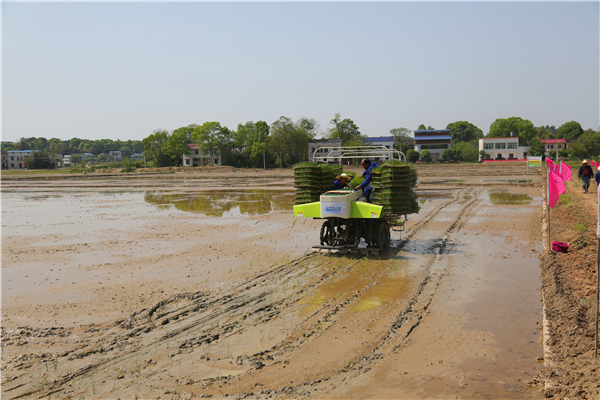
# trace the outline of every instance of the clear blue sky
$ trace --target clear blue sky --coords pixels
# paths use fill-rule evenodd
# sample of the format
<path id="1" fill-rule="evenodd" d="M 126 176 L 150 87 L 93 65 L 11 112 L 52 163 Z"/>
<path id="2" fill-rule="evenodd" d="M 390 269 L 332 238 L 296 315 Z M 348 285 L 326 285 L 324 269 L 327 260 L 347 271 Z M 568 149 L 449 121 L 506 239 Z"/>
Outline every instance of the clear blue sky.
<path id="1" fill-rule="evenodd" d="M 2 140 L 15 141 L 22 137 L 142 139 L 158 128 L 170 130 L 193 123 L 217 121 L 233 130 L 242 122 L 263 120 L 270 124 L 281 116 L 315 118 L 324 132 L 336 113 L 353 120 L 364 135 L 385 136 L 394 127 L 417 128 L 420 123 L 442 129 L 455 120 L 471 121 L 486 133 L 494 119 L 516 116 L 531 120 L 536 125 L 559 125 L 575 119 L 585 128 L 599 128 L 599 2 L 514 2 L 274 3 L 2 3 Z"/>

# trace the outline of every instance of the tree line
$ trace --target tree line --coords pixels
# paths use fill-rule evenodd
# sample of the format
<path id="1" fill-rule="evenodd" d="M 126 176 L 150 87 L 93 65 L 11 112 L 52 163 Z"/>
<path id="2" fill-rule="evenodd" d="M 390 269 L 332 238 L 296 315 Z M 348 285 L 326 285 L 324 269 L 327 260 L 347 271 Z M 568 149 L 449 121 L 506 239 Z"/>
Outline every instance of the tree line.
<path id="1" fill-rule="evenodd" d="M 91 153 L 103 159 L 102 154 L 117 150 L 127 157 L 134 153 L 144 152 L 150 167 L 179 166 L 183 163 L 183 156 L 192 152 L 187 144 L 195 144 L 213 159 L 217 152 L 221 154 L 222 164 L 237 167 L 288 167 L 298 162 L 308 159 L 308 142 L 318 137 L 342 140 L 344 146 L 365 145 L 367 138 L 353 120 L 348 118 L 342 119 L 340 114 L 335 114 L 325 132 L 321 132 L 318 122 L 314 119 L 303 117 L 296 121 L 284 116 L 269 124 L 265 121 L 247 122 L 232 130 L 215 121 L 208 121 L 200 125 L 192 124 L 172 130 L 158 129 L 142 140 L 112 140 L 108 139 L 92 140 L 75 138 L 68 140 L 37 138 L 22 138 L 16 142 L 3 141 L 1 145 L 2 151 L 13 150 L 35 150 L 50 154 L 74 154 Z M 585 131 L 577 121 L 570 121 L 557 128 L 550 126 L 535 127 L 531 121 L 517 117 L 495 119 L 485 136 L 480 128 L 467 121 L 457 121 L 448 124 L 444 129 L 449 129 L 453 145 L 442 154 L 445 159 L 473 162 L 479 161 L 478 140 L 483 137 L 499 137 L 518 136 L 520 146 L 530 146 L 530 155 L 543 155 L 545 151 L 542 139 L 568 139 L 572 143 L 558 155 L 567 157 L 590 158 L 600 154 L 600 133 L 591 129 Z M 411 162 L 420 159 L 428 160 L 430 153 L 424 149 L 420 154 L 413 149 L 413 131 L 403 127 L 390 129 L 389 134 L 394 137 L 395 148 L 403 152 Z M 422 124 L 416 130 L 436 129 Z"/>

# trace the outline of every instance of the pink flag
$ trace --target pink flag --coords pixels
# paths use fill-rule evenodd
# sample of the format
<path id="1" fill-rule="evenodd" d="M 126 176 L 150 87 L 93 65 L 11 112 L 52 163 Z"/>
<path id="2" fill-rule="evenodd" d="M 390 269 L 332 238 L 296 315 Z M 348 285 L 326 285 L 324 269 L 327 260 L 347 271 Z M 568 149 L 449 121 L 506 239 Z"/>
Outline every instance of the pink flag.
<path id="1" fill-rule="evenodd" d="M 565 194 L 566 192 L 566 188 L 565 184 L 564 179 L 559 173 L 555 171 L 551 171 L 551 173 L 556 181 L 558 190 L 559 190 L 559 194 Z"/>
<path id="2" fill-rule="evenodd" d="M 566 192 L 565 187 L 564 181 L 561 175 L 554 171 L 549 171 L 548 176 L 548 207 L 554 208 L 555 205 L 559 198 L 559 195 Z"/>
<path id="3" fill-rule="evenodd" d="M 560 168 L 558 172 L 562 176 L 565 181 L 571 181 L 572 173 L 571 168 L 565 163 L 561 162 Z"/>
<path id="4" fill-rule="evenodd" d="M 598 218 L 597 235 L 599 239 L 600 237 L 600 191 L 598 191 Z"/>
<path id="5" fill-rule="evenodd" d="M 554 165 L 553 161 L 549 158 L 546 158 L 545 160 L 547 164 L 548 169 L 554 169 Z"/>

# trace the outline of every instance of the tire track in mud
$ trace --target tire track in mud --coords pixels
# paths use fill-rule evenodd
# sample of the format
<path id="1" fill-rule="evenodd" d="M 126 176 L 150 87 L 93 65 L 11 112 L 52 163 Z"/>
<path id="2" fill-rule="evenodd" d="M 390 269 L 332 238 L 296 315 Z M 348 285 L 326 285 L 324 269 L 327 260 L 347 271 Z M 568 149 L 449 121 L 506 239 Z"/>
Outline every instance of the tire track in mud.
<path id="1" fill-rule="evenodd" d="M 3 384 L 3 393 L 8 398 L 43 397 L 66 390 L 75 383 L 72 396 L 84 390 L 75 385 L 85 377 L 98 375 L 110 379 L 110 369 L 163 353 L 167 359 L 191 353 L 208 345 L 246 332 L 251 328 L 279 318 L 304 296 L 324 284 L 342 278 L 363 261 L 312 254 L 300 257 L 287 264 L 261 274 L 220 296 L 214 296 L 204 293 L 181 294 L 162 301 L 149 309 L 143 309 L 107 328 L 107 332 L 89 339 L 81 348 L 61 354 L 75 366 L 82 364 L 75 372 L 56 375 L 50 383 L 34 385 L 21 376 Z M 421 321 L 433 299 L 444 273 L 431 273 L 431 262 L 425 275 L 403 309 L 388 328 L 388 333 L 376 343 L 372 350 L 362 355 L 331 374 L 299 384 L 266 391 L 270 394 L 307 394 L 307 387 L 313 387 L 334 378 L 341 379 L 368 371 L 373 363 L 394 353 L 408 338 Z M 238 357 L 237 361 L 253 370 L 260 370 L 266 366 L 281 363 L 295 353 L 301 352 L 306 344 L 330 330 L 336 323 L 335 318 L 354 304 L 381 279 L 391 262 L 375 272 L 367 283 L 334 301 L 326 301 L 306 316 L 280 342 L 265 350 L 256 352 L 251 356 Z M 469 194 L 473 198 L 462 206 L 438 242 L 428 250 L 434 252 L 436 261 L 453 250 L 448 238 L 463 227 L 478 199 L 480 189 L 466 188 L 456 191 L 454 198 L 438 206 L 410 228 L 396 250 L 401 251 L 411 239 L 433 222 L 438 214 Z M 226 382 L 238 382 L 239 378 L 220 377 L 196 380 L 190 384 L 190 389 L 200 386 L 207 392 L 216 381 L 221 385 L 220 393 L 241 393 Z M 277 299 L 274 294 L 278 289 L 297 279 L 297 287 Z M 28 376 L 43 375 L 45 363 L 40 362 L 29 369 Z M 314 266 L 318 264 L 332 267 L 319 274 Z M 102 355 L 104 360 L 92 362 L 97 355 Z M 167 326 L 173 328 L 163 333 Z M 301 278 L 306 280 L 300 285 Z"/>
<path id="2" fill-rule="evenodd" d="M 434 297 L 441 280 L 445 274 L 445 270 L 438 274 L 429 273 L 423 279 L 415 293 L 409 300 L 406 308 L 397 316 L 388 333 L 369 354 L 364 354 L 355 362 L 350 362 L 338 371 L 315 380 L 305 382 L 299 385 L 284 387 L 278 390 L 262 390 L 259 394 L 268 396 L 285 395 L 309 396 L 315 390 L 323 389 L 327 382 L 332 380 L 343 381 L 367 372 L 377 363 L 396 352 L 406 341 L 419 324 L 426 313 Z M 468 194 L 474 198 L 463 206 L 454 220 L 446 230 L 441 240 L 435 248 L 435 263 L 442 255 L 452 252 L 447 243 L 450 235 L 459 231 L 464 225 L 468 219 L 468 215 L 478 201 L 481 190 L 473 189 L 463 189 L 458 192 L 453 199 L 439 206 L 433 210 L 421 221 L 413 226 L 407 235 L 410 239 L 423 229 L 445 208 L 458 202 L 461 198 Z M 256 393 L 251 392 L 237 393 L 242 398 Z M 398 248 L 399 251 L 407 243 L 406 239 Z M 428 266 L 428 270 L 433 266 L 433 262 Z"/>
<path id="3" fill-rule="evenodd" d="M 215 298 L 200 292 L 192 294 L 180 294 L 164 300 L 149 309 L 143 309 L 133 314 L 126 320 L 117 321 L 110 331 L 115 336 L 106 347 L 97 345 L 103 340 L 103 336 L 74 351 L 68 351 L 61 354 L 70 361 L 87 357 L 100 353 L 109 353 L 114 350 L 114 345 L 118 345 L 132 338 L 148 336 L 156 331 L 161 327 L 181 318 L 185 324 L 155 338 L 145 345 L 146 349 L 167 345 L 177 338 L 199 326 L 209 326 L 226 315 L 228 320 L 236 316 L 244 321 L 251 315 L 267 314 L 259 319 L 267 321 L 276 317 L 292 300 L 293 293 L 276 301 L 269 298 L 269 290 L 259 291 L 254 296 L 248 293 L 253 288 L 262 288 L 279 281 L 289 281 L 295 278 L 300 268 L 305 269 L 304 264 L 316 259 L 316 255 L 307 255 L 294 260 L 288 264 L 266 272 L 239 286 L 231 293 Z M 86 374 L 137 358 L 144 349 L 139 345 L 125 344 L 126 349 L 120 349 L 124 354 L 110 357 L 100 362 L 87 365 L 72 373 L 55 377 L 52 383 L 43 388 L 35 388 L 12 396 L 14 390 L 32 385 L 23 382 L 11 387 L 4 386 L 3 392 L 11 398 L 19 398 L 37 395 L 44 396 L 56 393 L 66 384 Z M 239 325 L 234 321 L 227 324 L 220 324 L 219 333 L 206 333 L 184 341 L 176 347 L 183 349 L 211 343 L 234 331 Z M 332 271 L 328 271 L 318 279 L 302 289 L 299 293 L 310 290 L 339 272 L 339 268 Z M 181 300 L 192 300 L 182 307 L 168 307 Z M 126 330 L 115 335 L 115 330 Z"/>

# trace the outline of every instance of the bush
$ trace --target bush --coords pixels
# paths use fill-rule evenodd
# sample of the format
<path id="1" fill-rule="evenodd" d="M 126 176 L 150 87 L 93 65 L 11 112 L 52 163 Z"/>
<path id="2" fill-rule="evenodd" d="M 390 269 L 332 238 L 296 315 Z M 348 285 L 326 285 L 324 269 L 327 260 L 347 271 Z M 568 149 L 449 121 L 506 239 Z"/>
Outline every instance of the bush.
<path id="1" fill-rule="evenodd" d="M 481 162 L 486 159 L 486 157 L 487 153 L 483 150 L 482 149 L 479 153 L 480 160 L 479 161 Z"/>
<path id="2" fill-rule="evenodd" d="M 432 161 L 431 156 L 431 154 L 429 150 L 425 149 L 424 151 L 423 149 L 420 155 L 420 158 L 424 160 L 429 163 Z"/>
<path id="3" fill-rule="evenodd" d="M 133 170 L 133 164 L 131 159 L 124 159 L 120 164 L 121 168 L 122 166 L 121 172 L 132 172 Z"/>
<path id="4" fill-rule="evenodd" d="M 413 163 L 417 162 L 420 157 L 420 153 L 413 149 L 411 149 L 407 151 L 406 156 L 408 161 Z"/>
<path id="5" fill-rule="evenodd" d="M 137 168 L 144 168 L 144 162 L 141 160 L 137 160 L 136 162 L 135 160 L 134 167 Z"/>
<path id="6" fill-rule="evenodd" d="M 479 161 L 478 145 L 473 144 L 468 142 L 459 142 L 454 145 L 455 157 L 457 157 L 457 160 L 468 162 L 475 162 Z"/>
<path id="7" fill-rule="evenodd" d="M 448 148 L 450 149 L 445 149 L 442 153 L 442 159 L 445 161 L 449 161 L 451 160 L 458 161 L 458 156 L 454 148 Z"/>

